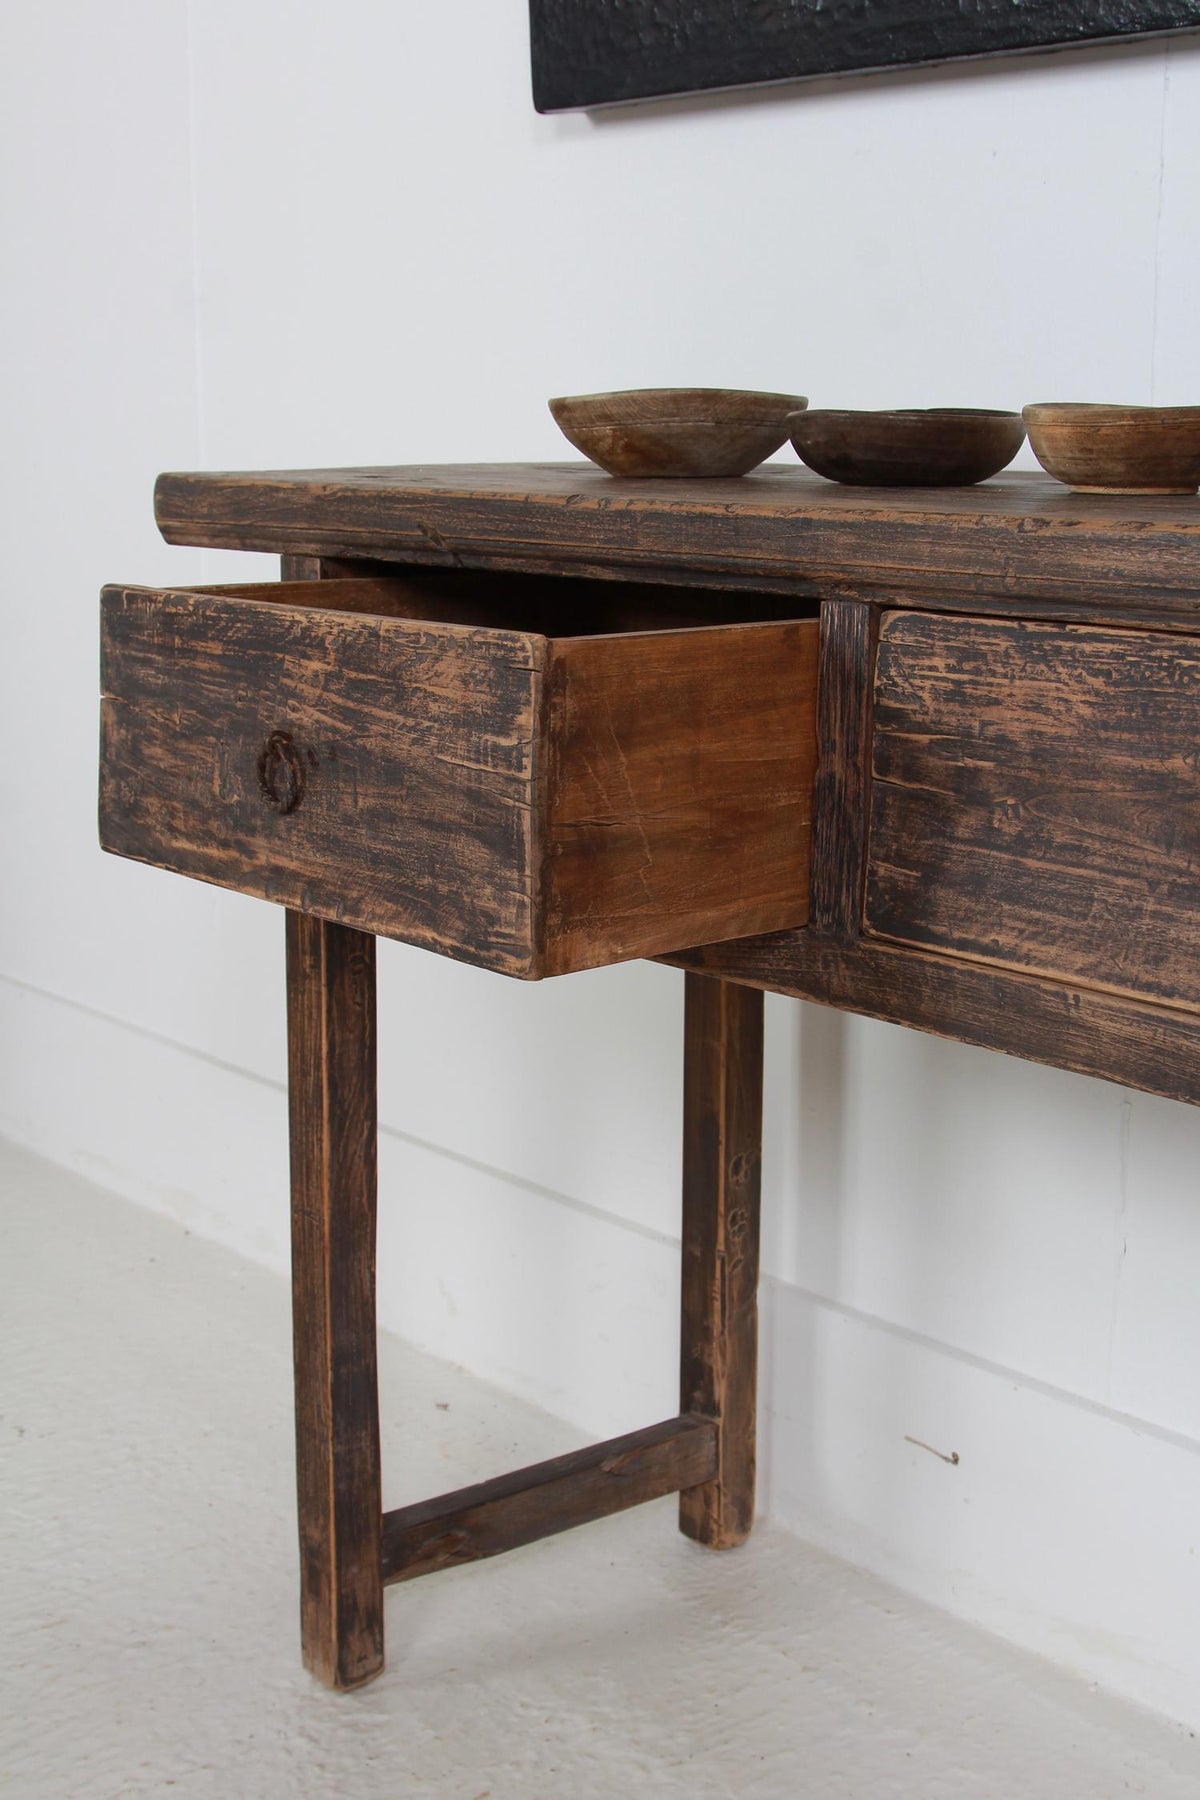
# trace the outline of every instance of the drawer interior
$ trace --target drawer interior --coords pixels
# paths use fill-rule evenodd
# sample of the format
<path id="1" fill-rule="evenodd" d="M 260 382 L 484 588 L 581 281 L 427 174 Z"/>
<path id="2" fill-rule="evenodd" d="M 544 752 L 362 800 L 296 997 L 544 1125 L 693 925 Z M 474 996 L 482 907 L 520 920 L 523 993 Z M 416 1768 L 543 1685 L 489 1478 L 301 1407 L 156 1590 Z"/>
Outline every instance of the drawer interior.
<path id="1" fill-rule="evenodd" d="M 205 591 L 226 596 L 331 611 L 525 632 L 560 639 L 818 617 L 819 603 L 811 599 L 716 588 L 683 588 L 665 584 L 526 574 L 518 572 L 429 568 L 417 565 L 351 565 L 355 573 L 314 581 L 222 585 Z"/>
<path id="2" fill-rule="evenodd" d="M 106 849 L 505 972 L 533 978 L 803 924 L 808 916 L 818 625 L 814 607 L 756 594 L 490 572 L 388 566 L 387 572 L 197 589 L 110 588 L 103 596 L 101 838 Z"/>

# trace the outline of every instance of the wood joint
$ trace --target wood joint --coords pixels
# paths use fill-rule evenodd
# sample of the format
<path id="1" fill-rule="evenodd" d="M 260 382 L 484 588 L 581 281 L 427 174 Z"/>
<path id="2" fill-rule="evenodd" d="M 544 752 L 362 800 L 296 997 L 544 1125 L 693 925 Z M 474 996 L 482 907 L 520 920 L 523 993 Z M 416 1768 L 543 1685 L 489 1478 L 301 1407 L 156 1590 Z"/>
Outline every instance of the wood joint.
<path id="1" fill-rule="evenodd" d="M 655 1499 L 711 1481 L 717 1470 L 717 1427 L 712 1420 L 685 1414 L 485 1482 L 385 1513 L 382 1522 L 382 1567 L 384 1583 L 392 1583 L 488 1557 Z"/>

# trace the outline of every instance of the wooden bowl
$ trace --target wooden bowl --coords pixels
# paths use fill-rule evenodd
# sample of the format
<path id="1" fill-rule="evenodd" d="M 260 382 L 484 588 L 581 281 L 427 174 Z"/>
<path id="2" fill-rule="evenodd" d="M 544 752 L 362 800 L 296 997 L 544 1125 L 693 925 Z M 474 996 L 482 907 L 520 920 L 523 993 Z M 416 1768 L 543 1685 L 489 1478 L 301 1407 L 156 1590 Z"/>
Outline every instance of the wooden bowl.
<path id="1" fill-rule="evenodd" d="M 1010 463 L 1024 441 L 1025 427 L 1019 414 L 981 409 L 934 408 L 921 410 L 875 411 L 813 410 L 796 415 L 790 422 L 791 441 L 802 461 L 822 476 L 844 484 L 874 486 L 969 486 L 990 477 Z"/>
<path id="2" fill-rule="evenodd" d="M 1023 408 L 1031 446 L 1045 470 L 1077 492 L 1188 495 L 1200 489 L 1200 406 L 1165 407 L 1040 403 Z"/>
<path id="3" fill-rule="evenodd" d="M 808 406 L 806 397 L 746 391 L 713 389 L 647 389 L 551 399 L 548 404 L 554 419 L 569 441 L 606 472 L 615 476 L 669 478 L 717 478 L 743 476 L 781 447 L 788 437 L 788 417 Z"/>

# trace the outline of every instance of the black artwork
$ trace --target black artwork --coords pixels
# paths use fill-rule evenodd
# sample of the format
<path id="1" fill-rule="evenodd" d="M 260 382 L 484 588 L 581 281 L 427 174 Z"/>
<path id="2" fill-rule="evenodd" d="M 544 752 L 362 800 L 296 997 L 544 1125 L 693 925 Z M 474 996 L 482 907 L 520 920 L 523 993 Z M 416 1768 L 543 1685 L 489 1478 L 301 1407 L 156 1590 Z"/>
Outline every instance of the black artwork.
<path id="1" fill-rule="evenodd" d="M 1200 28 L 1200 0 L 530 0 L 534 103 L 543 112 L 675 94 L 1070 45 L 1080 45 Z"/>

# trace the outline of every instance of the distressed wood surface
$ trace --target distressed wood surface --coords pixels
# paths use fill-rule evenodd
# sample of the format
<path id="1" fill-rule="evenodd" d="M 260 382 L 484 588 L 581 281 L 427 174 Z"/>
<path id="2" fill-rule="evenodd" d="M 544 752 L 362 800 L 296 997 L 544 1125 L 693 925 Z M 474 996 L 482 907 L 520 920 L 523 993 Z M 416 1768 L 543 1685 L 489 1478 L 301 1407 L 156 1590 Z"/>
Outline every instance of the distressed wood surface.
<path id="1" fill-rule="evenodd" d="M 763 995 L 749 988 L 689 973 L 685 993 L 681 1336 L 681 1411 L 715 1420 L 717 1431 L 717 1469 L 713 1478 L 681 1494 L 679 1520 L 683 1533 L 716 1550 L 743 1543 L 753 1526 L 755 1497 L 763 1030 Z"/>
<path id="2" fill-rule="evenodd" d="M 370 1680 L 383 1666 L 380 1454 L 376 1362 L 376 1087 L 375 944 L 370 935 L 289 911 L 286 919 L 296 1453 L 300 1549 L 302 1646 L 306 1666 L 326 1685 L 346 1689 Z"/>
<path id="3" fill-rule="evenodd" d="M 803 924 L 808 917 L 818 635 L 816 620 L 609 639 L 555 640 L 551 647 L 545 934 L 547 972 L 551 973 L 692 943 Z"/>
<path id="4" fill-rule="evenodd" d="M 1035 5 L 1014 5 L 1011 0 L 874 0 L 867 6 L 860 0 L 622 0 L 621 4 L 596 5 L 593 0 L 530 0 L 534 105 L 545 112 L 700 91 L 869 71 L 1170 32 L 1200 25 L 1200 5 L 1194 0 L 1039 0 Z"/>
<path id="5" fill-rule="evenodd" d="M 508 973 L 528 974 L 534 957 L 533 880 L 539 862 L 533 782 L 546 644 L 536 635 L 390 620 L 350 610 L 322 611 L 298 589 L 326 589 L 316 582 L 281 588 L 267 599 L 153 590 L 107 589 L 103 602 L 101 839 L 105 848 L 375 932 L 472 958 Z M 269 776 L 270 745 L 291 766 L 280 795 Z"/>
<path id="6" fill-rule="evenodd" d="M 875 610 L 861 602 L 831 601 L 822 608 L 819 677 L 819 757 L 815 791 L 812 887 L 812 919 L 817 926 L 856 933 L 861 916 L 875 645 Z"/>
<path id="7" fill-rule="evenodd" d="M 891 613 L 883 621 L 878 657 L 866 926 L 880 935 L 961 956 L 1191 1007 L 1200 1006 L 1200 641 L 1151 634 Z"/>
<path id="8" fill-rule="evenodd" d="M 876 1018 L 1194 1104 L 1200 1103 L 1200 1019 L 1187 1011 L 868 938 L 853 942 L 812 930 L 705 947 L 663 960 L 676 966 Z"/>
<path id="9" fill-rule="evenodd" d="M 582 463 L 435 466 L 160 476 L 155 515 L 170 542 L 272 551 L 625 578 L 638 572 L 664 583 L 712 583 L 823 597 L 920 596 L 920 603 L 967 611 L 978 605 L 1017 615 L 1043 610 L 1060 617 L 1121 617 L 1194 626 L 1200 615 L 1200 506 L 1194 501 L 1073 495 L 1046 475 L 1004 474 L 969 490 L 887 491 L 842 488 L 795 466 L 771 464 L 741 480 L 676 482 L 616 480 Z"/>
<path id="10" fill-rule="evenodd" d="M 497 1554 L 708 1480 L 716 1468 L 716 1428 L 706 1419 L 676 1418 L 462 1490 L 388 1512 L 383 1519 L 383 1580 L 394 1583 Z"/>
<path id="11" fill-rule="evenodd" d="M 531 978 L 674 949 L 692 942 L 802 924 L 806 918 L 815 745 L 816 619 L 641 633 L 604 628 L 642 612 L 641 591 L 622 587 L 606 610 L 572 583 L 533 584 L 528 615 L 564 636 L 517 628 L 525 579 L 416 570 L 406 577 L 338 579 L 195 591 L 108 589 L 103 596 L 101 838 L 104 848 L 513 975 Z"/>

